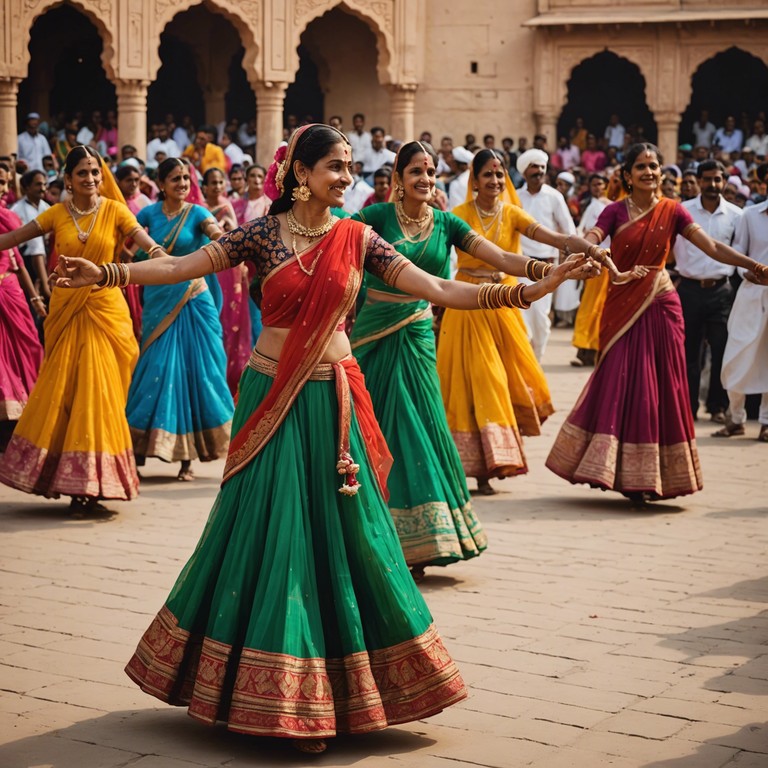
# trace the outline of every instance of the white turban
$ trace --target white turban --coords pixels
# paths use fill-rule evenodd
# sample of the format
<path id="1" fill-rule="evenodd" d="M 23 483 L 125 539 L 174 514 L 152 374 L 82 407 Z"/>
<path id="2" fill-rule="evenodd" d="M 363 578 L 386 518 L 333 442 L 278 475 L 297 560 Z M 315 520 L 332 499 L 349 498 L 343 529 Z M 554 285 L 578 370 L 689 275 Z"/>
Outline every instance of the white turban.
<path id="1" fill-rule="evenodd" d="M 468 164 L 472 162 L 474 156 L 473 153 L 462 146 L 452 148 L 452 155 L 455 161 L 459 163 Z"/>
<path id="2" fill-rule="evenodd" d="M 576 180 L 574 175 L 568 171 L 564 171 L 559 173 L 556 180 L 562 180 L 566 182 L 570 185 L 574 185 Z"/>
<path id="3" fill-rule="evenodd" d="M 546 168 L 548 164 L 548 157 L 547 153 L 539 149 L 533 148 L 527 150 L 517 158 L 516 167 L 521 176 L 531 164 L 542 165 Z"/>

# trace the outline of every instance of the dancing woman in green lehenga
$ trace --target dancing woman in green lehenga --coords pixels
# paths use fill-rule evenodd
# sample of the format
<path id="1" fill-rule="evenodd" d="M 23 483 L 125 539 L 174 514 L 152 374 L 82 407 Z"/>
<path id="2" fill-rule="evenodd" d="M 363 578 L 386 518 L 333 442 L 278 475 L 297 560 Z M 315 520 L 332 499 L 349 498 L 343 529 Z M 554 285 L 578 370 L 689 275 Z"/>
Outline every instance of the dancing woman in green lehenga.
<path id="1" fill-rule="evenodd" d="M 191 279 L 254 260 L 261 288 L 264 329 L 242 377 L 224 478 L 203 535 L 160 612 L 145 633 L 125 671 L 145 691 L 168 703 L 186 706 L 191 716 L 210 725 L 222 719 L 232 731 L 294 739 L 298 748 L 312 753 L 325 750 L 325 739 L 340 733 L 363 733 L 430 716 L 466 697 L 465 685 L 435 629 L 428 609 L 410 576 L 386 504 L 386 480 L 391 461 L 359 369 L 351 355 L 343 320 L 355 301 L 364 268 L 389 285 L 437 303 L 463 308 L 520 305 L 554 290 L 566 276 L 581 277 L 593 270 L 589 260 L 576 260 L 521 292 L 504 286 L 492 295 L 479 286 L 440 280 L 419 270 L 364 224 L 332 215 L 328 206 L 340 206 L 350 180 L 351 150 L 342 133 L 318 124 L 299 129 L 272 165 L 276 196 L 268 216 L 250 222 L 188 256 L 101 268 L 80 259 L 60 258 L 56 286 L 75 287 L 91 284 L 167 284 Z"/>
<path id="2" fill-rule="evenodd" d="M 378 420 L 394 458 L 390 481 L 390 508 L 406 558 L 415 578 L 420 578 L 426 565 L 445 565 L 479 555 L 487 547 L 487 538 L 473 509 L 461 461 L 447 422 L 437 373 L 433 315 L 428 301 L 405 293 L 370 274 L 366 276 L 366 300 L 358 314 L 351 336 L 352 348 L 364 374 Z M 418 141 L 402 145 L 395 160 L 393 195 L 396 202 L 371 205 L 352 217 L 371 225 L 376 232 L 421 269 L 443 279 L 449 278 L 452 245 L 511 275 L 516 267 L 504 259 L 512 256 L 473 232 L 469 225 L 454 215 L 427 207 L 435 186 L 435 163 L 432 154 Z"/>

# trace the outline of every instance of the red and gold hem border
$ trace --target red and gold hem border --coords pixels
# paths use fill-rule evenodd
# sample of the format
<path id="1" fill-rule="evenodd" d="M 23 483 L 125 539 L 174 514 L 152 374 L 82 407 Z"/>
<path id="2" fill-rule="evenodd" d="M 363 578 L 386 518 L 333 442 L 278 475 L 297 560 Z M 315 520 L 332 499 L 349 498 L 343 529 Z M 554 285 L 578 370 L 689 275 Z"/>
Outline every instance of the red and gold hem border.
<path id="1" fill-rule="evenodd" d="M 666 446 L 653 443 L 636 444 L 619 441 L 618 437 L 609 434 L 591 433 L 566 421 L 557 438 L 546 461 L 546 467 L 572 483 L 584 483 L 622 492 L 646 491 L 656 493 L 661 499 L 691 494 L 703 488 L 702 475 L 695 440 Z"/>
<path id="2" fill-rule="evenodd" d="M 499 478 L 528 473 L 528 468 L 520 435 L 514 427 L 490 423 L 477 432 L 464 432 L 452 431 L 452 435 L 458 451 L 465 474 L 469 477 L 484 478 Z"/>
<path id="3" fill-rule="evenodd" d="M 125 671 L 144 691 L 168 703 L 188 707 L 190 716 L 210 725 L 225 719 L 230 730 L 259 736 L 328 738 L 340 733 L 363 733 L 427 717 L 467 697 L 467 692 L 458 671 L 432 625 L 419 636 L 388 648 L 351 654 L 339 659 L 303 658 L 245 648 L 238 654 L 230 645 L 207 638 L 196 637 L 179 627 L 176 619 L 167 607 L 163 607 L 145 634 Z"/>
<path id="4" fill-rule="evenodd" d="M 100 452 L 66 452 L 55 454 L 37 446 L 19 435 L 14 435 L 0 461 L 0 481 L 9 486 L 25 492 L 56 499 L 61 495 L 86 496 L 104 499 L 129 500 L 138 496 L 139 483 L 133 451 L 128 449 L 117 455 Z"/>

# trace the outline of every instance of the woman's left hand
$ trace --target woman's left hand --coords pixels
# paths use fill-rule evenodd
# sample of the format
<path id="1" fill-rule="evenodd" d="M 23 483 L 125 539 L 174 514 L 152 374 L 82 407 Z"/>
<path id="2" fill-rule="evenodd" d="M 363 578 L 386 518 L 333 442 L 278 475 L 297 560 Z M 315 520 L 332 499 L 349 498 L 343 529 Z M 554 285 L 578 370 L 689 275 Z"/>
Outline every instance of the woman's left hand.
<path id="1" fill-rule="evenodd" d="M 92 262 L 85 259 L 60 255 L 55 271 L 49 277 L 50 284 L 56 287 L 71 288 L 78 288 L 96 284 L 104 277 L 104 273 L 100 267 Z"/>
<path id="2" fill-rule="evenodd" d="M 555 287 L 568 279 L 579 280 L 588 279 L 597 275 L 600 273 L 600 265 L 591 258 L 582 253 L 570 255 L 566 260 L 562 262 L 553 269 L 545 280 L 551 280 Z"/>

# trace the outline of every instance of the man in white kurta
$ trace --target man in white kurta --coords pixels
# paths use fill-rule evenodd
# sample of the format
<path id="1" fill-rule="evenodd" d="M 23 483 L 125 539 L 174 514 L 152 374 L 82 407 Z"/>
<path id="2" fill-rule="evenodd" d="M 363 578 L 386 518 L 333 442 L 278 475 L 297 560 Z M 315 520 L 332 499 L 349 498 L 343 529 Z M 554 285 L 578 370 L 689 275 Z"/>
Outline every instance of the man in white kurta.
<path id="1" fill-rule="evenodd" d="M 768 286 L 758 285 L 745 276 L 745 281 L 739 286 L 728 323 L 728 337 L 722 365 L 722 382 L 729 395 L 729 421 L 716 435 L 726 437 L 743 434 L 746 419 L 745 400 L 747 394 L 762 394 L 758 419 L 760 424 L 759 441 L 768 443 Z M 749 256 L 762 264 L 768 264 L 768 200 L 757 205 L 747 208 L 737 224 L 733 245 L 734 249 Z"/>
<path id="2" fill-rule="evenodd" d="M 567 235 L 575 233 L 575 226 L 562 194 L 544 182 L 548 158 L 543 150 L 533 149 L 525 152 L 517 159 L 517 168 L 526 181 L 525 185 L 518 191 L 521 207 L 533 217 L 537 222 L 550 229 Z M 522 310 L 522 315 L 528 329 L 535 355 L 540 362 L 542 358 L 550 335 L 550 313 L 553 295 L 549 294 L 533 303 L 530 309 Z M 521 250 L 524 255 L 556 264 L 559 254 L 557 248 L 521 236 Z M 524 284 L 530 282 L 523 278 L 517 279 Z"/>

